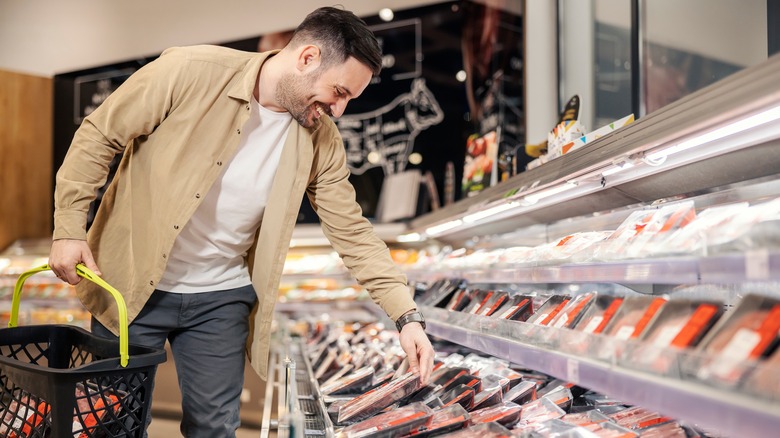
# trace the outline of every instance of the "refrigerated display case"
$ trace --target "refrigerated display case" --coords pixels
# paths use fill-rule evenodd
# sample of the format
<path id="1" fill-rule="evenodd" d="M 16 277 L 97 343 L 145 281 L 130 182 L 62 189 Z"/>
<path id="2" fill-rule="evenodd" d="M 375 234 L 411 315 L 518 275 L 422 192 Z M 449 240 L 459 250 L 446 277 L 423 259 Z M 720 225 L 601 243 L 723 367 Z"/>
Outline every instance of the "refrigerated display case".
<path id="1" fill-rule="evenodd" d="M 706 347 L 723 328 L 733 309 L 758 297 L 766 303 L 780 298 L 780 238 L 780 86 L 776 79 L 780 58 L 775 56 L 668 106 L 582 148 L 457 203 L 415 219 L 393 245 L 415 242 L 417 261 L 403 266 L 411 281 L 429 286 L 445 278 L 481 290 L 504 289 L 519 294 L 539 291 L 575 297 L 588 290 L 594 291 L 593 306 L 604 296 L 643 297 L 660 305 L 669 301 L 676 310 L 645 315 L 653 334 L 643 338 L 618 328 L 609 333 L 584 307 L 577 309 L 582 326 L 561 317 L 549 326 L 500 318 L 511 311 L 499 309 L 489 316 L 445 309 L 444 303 L 422 306 L 431 335 L 595 391 L 726 436 L 772 436 L 780 425 L 780 352 L 768 354 L 778 343 L 776 332 L 747 351 L 725 342 L 725 351 L 738 351 L 743 359 L 725 361 L 727 370 L 716 363 L 725 356 Z M 698 332 L 670 330 L 676 317 L 699 318 L 706 313 L 708 319 L 697 322 Z M 633 233 L 617 233 L 622 225 L 634 225 Z M 609 304 L 605 300 L 596 316 L 604 318 Z M 767 321 L 774 321 L 772 307 L 764 307 Z M 751 377 L 730 381 L 735 374 Z"/>

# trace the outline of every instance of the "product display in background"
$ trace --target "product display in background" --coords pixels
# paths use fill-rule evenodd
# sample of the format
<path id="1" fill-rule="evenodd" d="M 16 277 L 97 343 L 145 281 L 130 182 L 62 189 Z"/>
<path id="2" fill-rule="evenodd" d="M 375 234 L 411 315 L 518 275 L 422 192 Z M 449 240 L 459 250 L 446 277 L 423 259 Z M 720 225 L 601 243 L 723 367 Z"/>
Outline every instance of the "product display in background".
<path id="1" fill-rule="evenodd" d="M 357 324 L 347 321 L 315 322 L 314 317 L 288 322 L 294 335 L 302 339 L 313 369 L 319 369 L 327 356 L 338 362 L 339 368 L 352 370 L 326 384 L 324 378 L 318 379 L 326 408 L 334 426 L 336 437 L 407 437 L 452 434 L 447 436 L 467 436 L 548 437 L 562 431 L 571 434 L 562 436 L 640 436 L 649 433 L 685 431 L 683 424 L 654 411 L 629 405 L 562 380 L 521 368 L 504 360 L 471 351 L 463 347 L 434 340 L 437 357 L 428 385 L 421 385 L 415 374 L 404 372 L 408 365 L 398 344 L 397 331 L 384 329 L 382 324 L 364 323 Z M 393 369 L 395 376 L 388 381 L 368 383 L 368 376 L 386 373 Z M 345 387 L 336 395 L 332 388 L 356 379 L 362 379 L 363 385 Z"/>
<path id="2" fill-rule="evenodd" d="M 482 135 L 474 134 L 469 137 L 467 142 L 462 183 L 462 191 L 463 197 L 467 197 L 472 196 L 488 187 L 496 184 L 498 180 L 498 170 L 497 166 L 498 152 L 498 140 L 497 131 L 492 131 Z"/>

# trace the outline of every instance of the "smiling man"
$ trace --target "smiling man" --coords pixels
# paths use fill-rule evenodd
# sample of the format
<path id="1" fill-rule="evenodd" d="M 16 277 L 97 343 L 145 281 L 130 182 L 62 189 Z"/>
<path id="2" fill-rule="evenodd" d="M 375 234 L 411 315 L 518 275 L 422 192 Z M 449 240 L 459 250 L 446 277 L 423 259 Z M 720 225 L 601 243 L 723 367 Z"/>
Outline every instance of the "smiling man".
<path id="1" fill-rule="evenodd" d="M 379 44 L 364 22 L 349 11 L 323 7 L 309 14 L 296 30 L 289 44 L 279 52 L 250 53 L 212 46 L 172 48 L 134 74 L 82 123 L 57 174 L 53 242 L 49 263 L 59 278 L 77 286 L 79 297 L 93 315 L 92 331 L 110 338 L 118 332 L 116 307 L 109 296 L 90 282 L 80 282 L 73 267 L 82 262 L 123 293 L 128 309 L 130 342 L 161 348 L 170 341 L 183 398 L 181 432 L 188 437 L 233 437 L 239 424 L 239 399 L 242 387 L 245 351 L 258 374 L 266 379 L 271 324 L 280 276 L 302 196 L 306 194 L 319 217 L 325 234 L 352 274 L 397 325 L 403 349 L 424 382 L 430 376 L 434 354 L 403 274 L 395 267 L 384 244 L 361 213 L 350 184 L 343 141 L 330 117 L 340 117 L 350 99 L 359 97 L 382 66 Z M 90 231 L 86 232 L 87 212 L 98 188 L 105 183 L 111 158 L 124 151 L 120 166 L 102 201 Z"/>

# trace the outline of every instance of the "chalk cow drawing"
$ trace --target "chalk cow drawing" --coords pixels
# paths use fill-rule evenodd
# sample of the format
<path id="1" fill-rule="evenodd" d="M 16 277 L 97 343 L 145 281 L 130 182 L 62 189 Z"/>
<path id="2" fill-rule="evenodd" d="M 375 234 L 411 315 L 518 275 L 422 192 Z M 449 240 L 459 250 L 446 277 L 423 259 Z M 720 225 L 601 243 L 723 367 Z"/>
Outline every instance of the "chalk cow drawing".
<path id="1" fill-rule="evenodd" d="M 404 171 L 408 161 L 408 157 L 413 149 L 416 136 L 423 130 L 440 123 L 444 117 L 442 109 L 422 78 L 412 80 L 411 91 L 398 96 L 391 102 L 373 111 L 357 114 L 347 114 L 335 120 L 344 141 L 347 153 L 347 161 L 352 173 L 361 174 L 370 168 L 382 166 L 385 176 Z M 368 157 L 371 152 L 376 159 L 369 161 Z"/>

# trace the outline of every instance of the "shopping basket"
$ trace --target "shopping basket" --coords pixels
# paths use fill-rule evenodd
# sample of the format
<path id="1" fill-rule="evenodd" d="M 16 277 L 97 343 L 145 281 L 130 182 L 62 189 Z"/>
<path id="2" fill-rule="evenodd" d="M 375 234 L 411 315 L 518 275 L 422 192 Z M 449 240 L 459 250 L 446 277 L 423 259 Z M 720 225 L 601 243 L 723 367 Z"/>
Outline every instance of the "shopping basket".
<path id="1" fill-rule="evenodd" d="M 141 438 L 145 432 L 156 367 L 167 359 L 164 350 L 128 344 L 127 317 L 125 304 L 121 294 L 82 264 L 75 269 L 80 276 L 101 286 L 113 295 L 119 311 L 120 335 L 118 340 L 107 339 L 96 336 L 79 327 L 64 325 L 40 325 L 17 327 L 20 296 L 24 281 L 33 274 L 50 269 L 47 264 L 26 272 L 19 277 L 14 289 L 9 328 L 0 329 L 0 437 L 17 438 L 25 437 L 68 438 L 119 437 Z"/>

